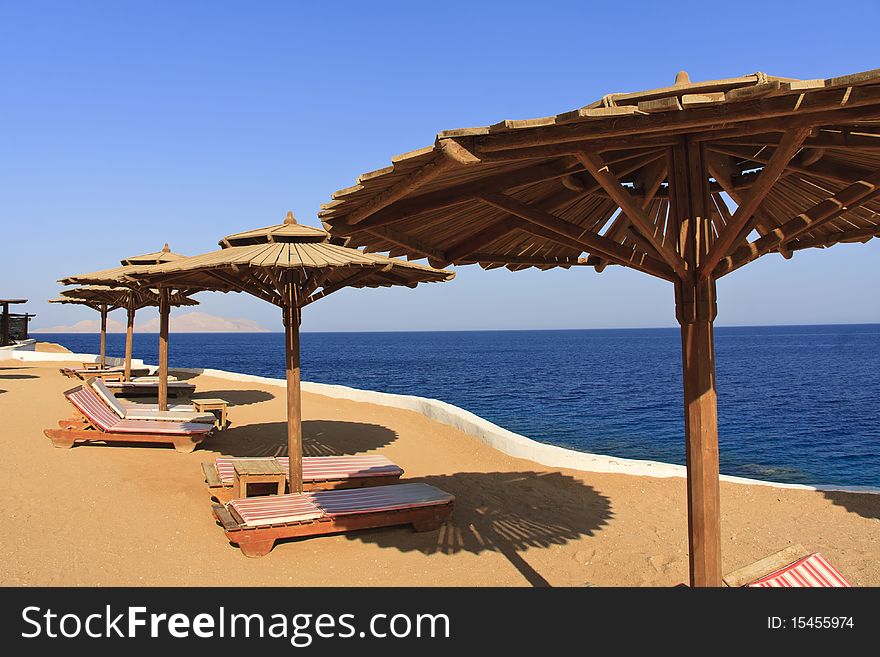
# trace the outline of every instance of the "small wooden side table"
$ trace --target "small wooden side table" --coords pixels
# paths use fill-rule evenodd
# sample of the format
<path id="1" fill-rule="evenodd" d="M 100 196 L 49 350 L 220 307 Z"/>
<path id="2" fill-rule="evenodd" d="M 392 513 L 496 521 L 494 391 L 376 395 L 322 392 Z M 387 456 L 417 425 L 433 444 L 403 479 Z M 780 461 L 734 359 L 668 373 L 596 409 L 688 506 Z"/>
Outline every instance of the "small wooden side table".
<path id="1" fill-rule="evenodd" d="M 83 362 L 82 365 L 84 370 L 95 370 L 102 369 L 102 366 L 100 362 Z"/>
<path id="2" fill-rule="evenodd" d="M 124 372 L 120 371 L 116 371 L 112 372 L 101 372 L 97 374 L 98 378 L 99 378 L 106 382 L 111 381 L 123 381 Z"/>
<path id="3" fill-rule="evenodd" d="M 234 474 L 232 494 L 234 499 L 247 498 L 248 484 L 265 483 L 275 483 L 277 487 L 277 494 L 281 495 L 285 493 L 286 479 L 286 470 L 282 468 L 276 459 L 272 458 L 265 459 L 245 459 L 234 461 Z"/>
<path id="4" fill-rule="evenodd" d="M 213 412 L 218 418 L 214 425 L 221 429 L 226 428 L 228 401 L 218 398 L 203 398 L 201 399 L 191 399 L 195 411 L 200 413 Z"/>

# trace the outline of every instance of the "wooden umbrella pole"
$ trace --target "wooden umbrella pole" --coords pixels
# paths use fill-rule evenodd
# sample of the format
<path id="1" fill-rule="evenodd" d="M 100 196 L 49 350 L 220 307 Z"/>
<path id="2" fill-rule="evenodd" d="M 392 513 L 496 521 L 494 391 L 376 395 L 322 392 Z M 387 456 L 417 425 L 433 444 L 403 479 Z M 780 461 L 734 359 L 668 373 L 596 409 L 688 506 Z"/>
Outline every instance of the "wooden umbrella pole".
<path id="1" fill-rule="evenodd" d="M 717 313 L 714 278 L 699 278 L 696 274 L 698 265 L 706 256 L 711 228 L 710 199 L 707 181 L 704 149 L 694 142 L 684 141 L 672 151 L 671 199 L 680 239 L 679 252 L 687 263 L 688 275 L 675 283 L 676 314 L 681 328 L 686 449 L 689 538 L 690 582 L 692 586 L 721 586 L 719 465 L 713 322 Z"/>
<path id="2" fill-rule="evenodd" d="M 125 356 L 124 377 L 125 382 L 130 382 L 131 378 L 131 366 L 133 346 L 133 331 L 135 316 L 135 312 L 134 292 L 130 290 L 128 294 L 127 317 Z"/>
<path id="3" fill-rule="evenodd" d="M 169 301 L 169 292 L 167 287 L 161 287 L 159 300 L 160 322 L 159 349 L 159 371 L 158 404 L 160 411 L 168 411 L 168 350 L 169 316 L 170 312 Z"/>
<path id="4" fill-rule="evenodd" d="M 686 447 L 690 575 L 692 586 L 721 586 L 719 462 L 713 321 L 715 316 L 715 283 L 711 280 L 702 282 L 692 287 L 682 284 L 675 286 L 681 328 Z"/>
<path id="5" fill-rule="evenodd" d="M 101 314 L 101 324 L 100 347 L 100 365 L 102 369 L 105 368 L 106 362 L 106 342 L 107 320 L 107 304 L 101 304 L 100 310 Z"/>
<path id="6" fill-rule="evenodd" d="M 291 493 L 298 493 L 303 491 L 302 470 L 302 436 L 301 413 L 300 362 L 298 293 L 292 278 L 288 281 L 284 312 L 286 366 L 289 475 L 289 489 Z"/>

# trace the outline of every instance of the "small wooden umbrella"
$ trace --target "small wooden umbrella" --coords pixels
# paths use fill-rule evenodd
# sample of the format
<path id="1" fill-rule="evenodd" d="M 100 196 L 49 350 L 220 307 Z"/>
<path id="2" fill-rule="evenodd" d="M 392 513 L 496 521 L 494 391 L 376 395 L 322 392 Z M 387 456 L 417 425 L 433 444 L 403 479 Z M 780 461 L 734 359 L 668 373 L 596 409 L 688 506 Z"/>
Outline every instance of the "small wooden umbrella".
<path id="1" fill-rule="evenodd" d="M 326 231 L 298 224 L 289 212 L 284 223 L 228 236 L 220 241 L 221 250 L 141 269 L 129 277 L 131 281 L 154 287 L 178 286 L 191 290 L 204 290 L 246 292 L 282 308 L 285 337 L 287 392 L 288 447 L 290 466 L 290 491 L 302 491 L 302 450 L 299 332 L 301 308 L 346 287 L 415 286 L 419 283 L 452 280 L 454 273 L 331 244 Z"/>
<path id="2" fill-rule="evenodd" d="M 127 287 L 130 291 L 126 304 L 128 315 L 127 319 L 125 380 L 130 381 L 134 320 L 136 310 L 145 305 L 155 305 L 141 303 L 142 298 L 153 298 L 159 307 L 160 319 L 159 342 L 159 376 L 158 405 L 161 410 L 167 410 L 168 342 L 168 332 L 170 309 L 171 305 L 183 305 L 182 300 L 190 296 L 194 291 L 174 287 L 162 286 L 155 290 L 142 286 L 133 286 L 127 277 L 147 267 L 182 259 L 184 256 L 172 252 L 167 242 L 160 251 L 131 257 L 121 260 L 119 267 L 60 279 L 61 283 L 67 285 L 103 285 Z"/>
<path id="3" fill-rule="evenodd" d="M 61 291 L 61 297 L 49 300 L 50 303 L 85 305 L 101 313 L 100 358 L 101 368 L 105 367 L 106 353 L 106 339 L 107 317 L 110 312 L 118 308 L 129 308 L 130 302 L 134 296 L 134 306 L 131 310 L 126 338 L 126 358 L 125 371 L 130 373 L 132 350 L 132 333 L 134 312 L 143 307 L 159 305 L 159 293 L 155 290 L 134 290 L 121 286 L 89 285 Z M 176 294 L 170 301 L 171 306 L 194 306 L 199 304 L 196 300 Z M 131 377 L 126 376 L 126 381 Z"/>

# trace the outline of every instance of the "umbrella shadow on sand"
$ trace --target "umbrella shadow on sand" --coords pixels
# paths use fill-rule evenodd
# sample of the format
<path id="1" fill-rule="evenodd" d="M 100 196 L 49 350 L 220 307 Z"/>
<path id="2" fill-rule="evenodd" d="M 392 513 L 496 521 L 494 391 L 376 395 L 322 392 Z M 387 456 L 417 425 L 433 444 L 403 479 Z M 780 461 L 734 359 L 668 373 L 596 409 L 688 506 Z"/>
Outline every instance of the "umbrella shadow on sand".
<path id="1" fill-rule="evenodd" d="M 219 398 L 227 401 L 230 407 L 248 405 L 268 401 L 275 398 L 275 395 L 269 392 L 261 390 L 219 390 L 199 391 L 198 388 L 194 396 L 196 398 Z"/>
<path id="2" fill-rule="evenodd" d="M 347 534 L 347 538 L 403 551 L 419 551 L 426 555 L 465 552 L 477 554 L 486 551 L 499 551 L 534 586 L 549 586 L 548 582 L 520 554 L 531 548 L 546 548 L 595 534 L 605 526 L 613 516 L 609 499 L 575 478 L 556 472 L 467 472 L 441 476 L 431 476 L 415 479 L 435 486 L 456 496 L 453 516 L 435 533 L 415 533 L 407 528 L 374 530 Z"/>
<path id="3" fill-rule="evenodd" d="M 397 433 L 387 427 L 365 423 L 330 420 L 306 420 L 302 422 L 303 436 L 303 456 L 337 456 L 361 453 L 385 447 L 398 438 Z M 287 456 L 287 422 L 273 422 L 234 427 L 221 432 L 202 446 L 202 451 L 213 451 L 237 457 L 256 456 L 270 457 Z"/>
<path id="4" fill-rule="evenodd" d="M 19 373 L 11 374 L 4 374 L 0 373 L 0 379 L 9 380 L 37 379 L 39 378 L 39 376 L 30 374 L 17 374 Z"/>
<path id="5" fill-rule="evenodd" d="M 824 496 L 834 504 L 843 507 L 848 511 L 869 519 L 880 519 L 880 495 L 860 493 L 850 493 L 835 491 L 823 491 Z"/>

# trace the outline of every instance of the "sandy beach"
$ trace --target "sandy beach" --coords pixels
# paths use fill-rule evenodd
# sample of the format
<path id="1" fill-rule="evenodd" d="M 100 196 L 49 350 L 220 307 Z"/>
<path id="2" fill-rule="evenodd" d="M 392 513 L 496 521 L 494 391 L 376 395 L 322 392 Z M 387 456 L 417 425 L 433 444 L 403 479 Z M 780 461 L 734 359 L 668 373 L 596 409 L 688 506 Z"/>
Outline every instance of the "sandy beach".
<path id="1" fill-rule="evenodd" d="M 305 455 L 383 453 L 406 469 L 405 479 L 428 482 L 456 495 L 454 518 L 438 532 L 416 533 L 405 527 L 279 543 L 267 557 L 249 560 L 229 544 L 211 516 L 210 496 L 199 465 L 220 456 L 283 455 L 286 444 L 282 388 L 201 376 L 191 378 L 200 395 L 229 399 L 231 426 L 188 455 L 166 447 L 78 446 L 69 450 L 54 448 L 41 431 L 72 413 L 61 393 L 76 383 L 58 374 L 59 363 L 4 362 L 0 364 L 0 439 L 8 478 L 2 516 L 6 532 L 0 548 L 0 582 L 4 585 L 102 585 L 459 586 L 598 585 L 673 586 L 688 580 L 685 481 L 678 478 L 661 479 L 550 468 L 505 455 L 456 430 L 413 412 L 305 393 L 303 403 Z M 723 572 L 729 572 L 796 542 L 825 554 L 854 585 L 880 586 L 880 496 L 796 490 L 721 482 Z"/>

